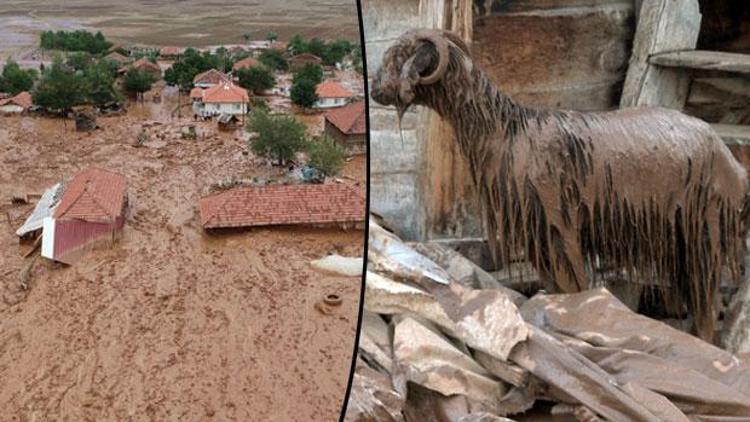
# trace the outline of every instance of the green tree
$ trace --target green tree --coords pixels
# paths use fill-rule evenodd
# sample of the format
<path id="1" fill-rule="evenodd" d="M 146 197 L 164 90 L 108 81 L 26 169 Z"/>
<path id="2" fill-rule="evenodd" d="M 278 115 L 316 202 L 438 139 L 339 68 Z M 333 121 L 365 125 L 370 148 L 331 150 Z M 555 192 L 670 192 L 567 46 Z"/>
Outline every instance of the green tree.
<path id="1" fill-rule="evenodd" d="M 326 176 L 335 176 L 340 172 L 343 166 L 345 158 L 345 151 L 335 140 L 327 136 L 323 136 L 309 141 L 307 146 L 308 160 L 308 165 L 318 170 Z"/>
<path id="2" fill-rule="evenodd" d="M 278 35 L 277 33 L 273 31 L 269 31 L 266 35 L 266 38 L 271 44 L 277 40 L 278 40 Z"/>
<path id="3" fill-rule="evenodd" d="M 318 99 L 316 89 L 316 85 L 313 81 L 306 79 L 301 79 L 293 83 L 290 92 L 290 98 L 293 103 L 304 108 L 309 108 L 313 106 Z"/>
<path id="4" fill-rule="evenodd" d="M 258 109 L 253 114 L 248 124 L 248 130 L 259 135 L 251 141 L 250 147 L 254 153 L 275 160 L 279 166 L 294 158 L 297 152 L 302 151 L 306 144 L 306 130 L 304 125 L 291 116 L 277 115 L 271 115 L 266 110 Z"/>
<path id="5" fill-rule="evenodd" d="M 109 64 L 103 60 L 95 64 L 89 66 L 84 72 L 84 76 L 86 84 L 86 97 L 87 101 L 99 106 L 105 105 L 120 101 L 121 97 L 114 88 L 114 83 L 115 79 Z"/>
<path id="6" fill-rule="evenodd" d="M 131 69 L 126 74 L 124 80 L 124 88 L 128 93 L 137 95 L 135 96 L 141 98 L 142 94 L 150 90 L 154 80 L 153 76 L 148 72 L 138 69 Z"/>
<path id="7" fill-rule="evenodd" d="M 240 69 L 237 73 L 239 81 L 239 85 L 246 89 L 257 92 L 267 90 L 273 88 L 276 83 L 274 73 L 264 66 L 260 66 L 252 66 L 254 67 Z"/>
<path id="8" fill-rule="evenodd" d="M 0 92 L 5 92 L 14 95 L 24 91 L 30 91 L 37 77 L 37 73 L 35 69 L 23 70 L 15 61 L 8 59 L 3 69 L 3 73 L 0 77 Z"/>
<path id="9" fill-rule="evenodd" d="M 40 47 L 43 49 L 69 51 L 84 51 L 96 55 L 106 52 L 112 45 L 100 32 L 93 34 L 84 30 L 78 30 L 76 31 L 44 31 L 40 36 Z"/>
<path id="10" fill-rule="evenodd" d="M 293 84 L 301 80 L 305 79 L 311 81 L 315 86 L 323 81 L 323 70 L 321 66 L 317 64 L 313 63 L 306 63 L 302 68 L 293 75 Z"/>
<path id="11" fill-rule="evenodd" d="M 312 38 L 307 45 L 306 52 L 313 54 L 319 57 L 322 57 L 327 48 L 325 42 L 318 38 Z"/>
<path id="12" fill-rule="evenodd" d="M 281 71 L 286 71 L 289 67 L 287 62 L 283 55 L 281 51 L 270 49 L 262 52 L 259 57 L 259 61 L 269 68 L 274 70 Z"/>
<path id="13" fill-rule="evenodd" d="M 77 105 L 83 104 L 86 100 L 87 84 L 82 74 L 65 68 L 59 59 L 45 70 L 39 83 L 32 93 L 32 98 L 34 103 L 50 111 L 55 111 L 65 114 Z"/>
<path id="14" fill-rule="evenodd" d="M 288 49 L 290 53 L 295 55 L 303 53 L 307 51 L 307 45 L 305 41 L 301 35 L 297 34 L 290 39 L 288 46 Z"/>
<path id="15" fill-rule="evenodd" d="M 90 53 L 84 52 L 74 52 L 69 54 L 66 61 L 66 64 L 75 70 L 83 70 L 90 66 L 93 62 L 93 59 Z"/>
<path id="16" fill-rule="evenodd" d="M 250 41 L 251 37 L 251 33 L 250 32 L 246 32 L 242 34 L 242 36 L 246 43 Z"/>
<path id="17" fill-rule="evenodd" d="M 327 45 L 326 46 L 321 56 L 325 65 L 333 66 L 342 61 L 346 55 L 352 51 L 352 46 L 350 42 L 346 40 L 338 40 L 334 42 Z"/>

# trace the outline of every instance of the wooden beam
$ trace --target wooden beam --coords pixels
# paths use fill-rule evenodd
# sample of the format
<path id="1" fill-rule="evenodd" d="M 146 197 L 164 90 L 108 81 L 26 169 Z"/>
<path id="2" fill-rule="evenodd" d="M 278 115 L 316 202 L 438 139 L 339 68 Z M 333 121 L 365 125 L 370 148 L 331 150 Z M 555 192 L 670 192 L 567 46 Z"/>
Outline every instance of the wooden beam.
<path id="1" fill-rule="evenodd" d="M 691 50 L 695 48 L 700 28 L 701 17 L 697 0 L 676 1 L 672 0 L 644 0 L 642 3 L 635 36 L 632 53 L 620 103 L 620 107 L 641 106 L 660 106 L 677 109 L 683 108 L 689 89 L 689 76 L 684 70 L 655 66 L 649 63 L 649 58 L 656 54 L 681 50 Z"/>
<path id="2" fill-rule="evenodd" d="M 750 145 L 750 126 L 744 125 L 718 124 L 711 124 L 711 126 L 722 138 L 727 145 Z"/>
<path id="3" fill-rule="evenodd" d="M 750 55 L 746 54 L 731 53 L 714 51 L 694 50 L 682 51 L 662 53 L 652 55 L 649 59 L 649 63 L 667 67 L 715 70 L 750 74 Z"/>

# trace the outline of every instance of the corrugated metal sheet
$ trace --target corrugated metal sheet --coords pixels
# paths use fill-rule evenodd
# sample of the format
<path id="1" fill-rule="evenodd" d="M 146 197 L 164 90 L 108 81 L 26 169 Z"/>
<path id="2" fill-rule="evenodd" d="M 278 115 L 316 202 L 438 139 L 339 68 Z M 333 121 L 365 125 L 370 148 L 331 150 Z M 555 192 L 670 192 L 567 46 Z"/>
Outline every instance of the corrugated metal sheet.
<path id="1" fill-rule="evenodd" d="M 54 243 L 53 248 L 53 259 L 62 262 L 70 264 L 73 257 L 77 256 L 79 252 L 95 242 L 105 240 L 117 231 L 121 230 L 124 224 L 124 218 L 118 217 L 113 223 L 103 223 L 89 222 L 81 220 L 56 220 L 54 226 L 54 234 L 51 239 Z"/>
<path id="2" fill-rule="evenodd" d="M 44 219 L 52 215 L 57 205 L 58 191 L 62 188 L 62 183 L 58 183 L 45 191 L 31 214 L 20 228 L 16 232 L 17 236 L 23 236 L 26 234 L 42 228 Z"/>

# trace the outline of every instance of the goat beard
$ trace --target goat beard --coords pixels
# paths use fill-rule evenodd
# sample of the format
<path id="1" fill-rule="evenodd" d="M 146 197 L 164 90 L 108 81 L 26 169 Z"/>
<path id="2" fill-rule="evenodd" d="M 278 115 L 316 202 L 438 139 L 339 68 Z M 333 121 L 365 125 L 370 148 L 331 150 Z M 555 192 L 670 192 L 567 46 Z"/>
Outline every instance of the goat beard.
<path id="1" fill-rule="evenodd" d="M 403 134 L 402 123 L 403 117 L 410 107 L 411 103 L 410 102 L 405 104 L 401 103 L 396 104 L 397 112 L 397 116 L 398 128 L 401 140 L 402 150 L 405 149 L 404 135 Z"/>

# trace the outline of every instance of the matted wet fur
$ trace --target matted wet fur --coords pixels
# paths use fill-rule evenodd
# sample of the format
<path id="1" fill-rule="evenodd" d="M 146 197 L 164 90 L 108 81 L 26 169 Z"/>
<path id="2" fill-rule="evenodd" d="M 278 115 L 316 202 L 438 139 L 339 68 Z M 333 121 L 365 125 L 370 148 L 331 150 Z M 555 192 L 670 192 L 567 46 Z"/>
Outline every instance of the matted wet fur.
<path id="1" fill-rule="evenodd" d="M 658 285 L 671 312 L 689 311 L 695 318 L 697 333 L 705 339 L 712 339 L 717 293 L 724 264 L 737 280 L 745 230 L 743 209 L 748 189 L 747 173 L 707 123 L 672 110 L 657 108 L 638 108 L 596 113 L 538 109 L 521 105 L 499 91 L 485 73 L 475 65 L 465 44 L 455 35 L 446 31 L 422 30 L 405 33 L 384 55 L 383 63 L 372 83 L 372 98 L 379 103 L 396 106 L 400 116 L 412 103 L 433 109 L 453 126 L 457 143 L 468 162 L 481 203 L 491 251 L 499 262 L 507 265 L 515 254 L 523 250 L 542 276 L 553 281 L 563 292 L 576 292 L 597 285 L 597 270 L 606 269 L 622 271 L 631 281 Z M 449 56 L 441 69 L 441 51 Z"/>

